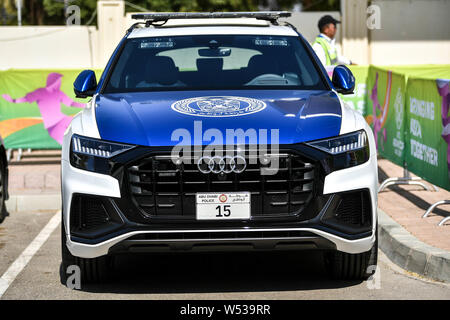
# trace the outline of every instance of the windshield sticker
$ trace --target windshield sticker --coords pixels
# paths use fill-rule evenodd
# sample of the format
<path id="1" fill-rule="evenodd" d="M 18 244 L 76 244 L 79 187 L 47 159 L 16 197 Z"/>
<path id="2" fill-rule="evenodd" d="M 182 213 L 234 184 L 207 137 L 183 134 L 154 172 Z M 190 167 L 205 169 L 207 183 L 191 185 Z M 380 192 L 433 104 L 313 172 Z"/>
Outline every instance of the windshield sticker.
<path id="1" fill-rule="evenodd" d="M 261 111 L 266 108 L 265 102 L 257 99 L 241 97 L 223 96 L 210 96 L 208 97 L 197 97 L 188 99 L 180 100 L 172 104 L 171 107 L 174 111 L 184 114 L 195 116 L 210 117 L 225 117 L 240 116 L 255 113 Z"/>
<path id="2" fill-rule="evenodd" d="M 268 39 L 255 39 L 255 45 L 260 46 L 288 46 L 288 41 L 284 40 Z"/>
<path id="3" fill-rule="evenodd" d="M 155 41 L 150 41 L 152 42 L 141 42 L 140 44 L 140 48 L 173 48 L 174 46 L 174 42 L 170 41 L 159 42 Z"/>

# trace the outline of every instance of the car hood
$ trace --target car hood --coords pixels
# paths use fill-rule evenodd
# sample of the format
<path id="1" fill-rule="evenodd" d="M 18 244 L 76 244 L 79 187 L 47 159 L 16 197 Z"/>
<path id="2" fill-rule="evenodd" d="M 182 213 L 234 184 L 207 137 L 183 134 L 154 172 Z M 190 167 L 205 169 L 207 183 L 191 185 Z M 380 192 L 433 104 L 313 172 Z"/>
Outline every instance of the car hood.
<path id="1" fill-rule="evenodd" d="M 235 90 L 231 91 L 170 91 L 105 94 L 96 96 L 96 120 L 101 138 L 105 140 L 148 146 L 171 146 L 179 144 L 211 144 L 223 144 L 215 137 L 222 135 L 224 140 L 229 129 L 234 130 L 242 129 L 246 133 L 256 132 L 259 144 L 265 142 L 258 139 L 265 134 L 267 138 L 267 143 L 291 144 L 339 135 L 342 115 L 340 102 L 336 94 L 329 91 L 282 90 Z M 190 135 L 189 140 L 185 139 L 186 135 Z"/>

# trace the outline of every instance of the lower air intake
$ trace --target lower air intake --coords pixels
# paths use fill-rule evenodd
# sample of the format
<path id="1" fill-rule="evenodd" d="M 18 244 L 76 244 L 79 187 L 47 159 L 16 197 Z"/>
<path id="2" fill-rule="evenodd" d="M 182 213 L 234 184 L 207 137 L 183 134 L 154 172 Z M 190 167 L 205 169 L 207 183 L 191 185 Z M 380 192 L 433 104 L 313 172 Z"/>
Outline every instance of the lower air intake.
<path id="1" fill-rule="evenodd" d="M 368 190 L 357 190 L 359 191 L 354 191 L 335 194 L 332 203 L 326 213 L 321 219 L 322 222 L 328 226 L 348 234 L 356 234 L 370 231 L 372 227 L 372 208 L 370 195 Z"/>
<path id="2" fill-rule="evenodd" d="M 337 220 L 345 224 L 360 226 L 364 226 L 368 223 L 371 224 L 371 211 L 370 198 L 367 192 L 354 192 L 350 193 L 346 193 L 341 195 L 341 199 L 335 214 Z"/>
<path id="3" fill-rule="evenodd" d="M 85 231 L 94 230 L 99 228 L 108 223 L 110 219 L 104 206 L 101 200 L 97 198 L 84 196 L 75 195 L 72 200 L 70 219 L 71 223 L 71 229 L 74 231 Z"/>

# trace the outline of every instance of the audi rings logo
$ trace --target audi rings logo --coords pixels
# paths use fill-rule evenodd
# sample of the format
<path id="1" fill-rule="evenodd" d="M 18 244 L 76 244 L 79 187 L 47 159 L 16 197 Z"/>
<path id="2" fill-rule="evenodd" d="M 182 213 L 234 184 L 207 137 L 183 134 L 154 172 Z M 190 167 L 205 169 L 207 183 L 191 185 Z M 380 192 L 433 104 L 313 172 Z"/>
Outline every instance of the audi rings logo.
<path id="1" fill-rule="evenodd" d="M 239 155 L 234 156 L 212 156 L 214 157 L 204 156 L 198 160 L 197 164 L 199 171 L 205 174 L 212 173 L 217 173 L 215 174 L 223 173 L 227 174 L 232 172 L 236 173 L 240 173 L 244 171 L 247 165 L 245 158 Z"/>

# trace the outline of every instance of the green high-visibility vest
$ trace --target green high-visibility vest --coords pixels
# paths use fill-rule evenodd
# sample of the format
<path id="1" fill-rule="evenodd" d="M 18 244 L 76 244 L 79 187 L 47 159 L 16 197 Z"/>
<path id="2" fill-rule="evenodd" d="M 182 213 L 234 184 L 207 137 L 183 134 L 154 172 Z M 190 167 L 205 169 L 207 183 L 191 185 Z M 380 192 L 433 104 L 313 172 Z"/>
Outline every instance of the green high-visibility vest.
<path id="1" fill-rule="evenodd" d="M 326 66 L 337 65 L 337 53 L 335 49 L 333 51 L 333 49 L 327 40 L 319 36 L 315 39 L 314 45 L 316 43 L 317 43 L 321 45 L 325 53 L 326 59 Z"/>

